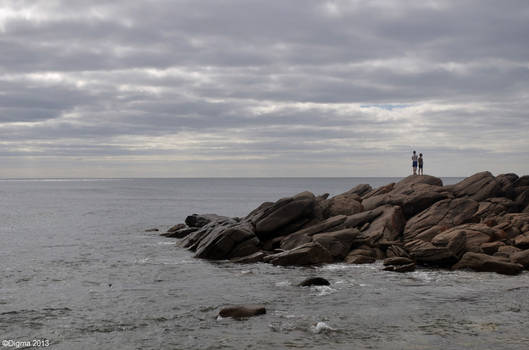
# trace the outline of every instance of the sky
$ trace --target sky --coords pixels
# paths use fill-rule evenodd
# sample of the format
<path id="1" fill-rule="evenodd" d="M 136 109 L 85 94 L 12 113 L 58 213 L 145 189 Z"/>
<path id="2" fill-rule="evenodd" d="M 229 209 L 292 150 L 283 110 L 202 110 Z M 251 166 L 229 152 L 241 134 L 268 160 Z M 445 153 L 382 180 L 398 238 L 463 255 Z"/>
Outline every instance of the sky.
<path id="1" fill-rule="evenodd" d="M 437 176 L 467 176 L 477 172 L 529 174 L 529 2 L 522 0 L 391 1 L 331 0 L 163 0 L 157 1 L 109 0 L 0 0 L 0 178 L 53 177 L 260 177 L 276 176 L 329 177 L 369 176 L 394 177 L 411 174 L 411 150 L 424 153 L 425 173 Z"/>

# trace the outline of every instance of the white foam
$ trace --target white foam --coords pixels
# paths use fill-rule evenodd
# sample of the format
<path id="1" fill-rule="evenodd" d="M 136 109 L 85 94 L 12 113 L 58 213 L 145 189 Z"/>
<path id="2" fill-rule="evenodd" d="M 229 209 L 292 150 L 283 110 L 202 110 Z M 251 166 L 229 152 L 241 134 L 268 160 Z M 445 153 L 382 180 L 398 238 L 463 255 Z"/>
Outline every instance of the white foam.
<path id="1" fill-rule="evenodd" d="M 318 334 L 322 332 L 328 332 L 335 331 L 337 330 L 333 328 L 328 325 L 327 323 L 323 322 L 317 322 L 317 323 L 312 325 L 311 328 L 310 327 L 312 333 Z"/>
<path id="2" fill-rule="evenodd" d="M 331 294 L 337 291 L 334 289 L 328 286 L 314 286 L 313 288 L 318 292 L 317 295 L 318 296 L 323 296 Z"/>
<path id="3" fill-rule="evenodd" d="M 275 283 L 276 286 L 279 287 L 289 286 L 292 284 L 288 281 L 283 281 Z"/>

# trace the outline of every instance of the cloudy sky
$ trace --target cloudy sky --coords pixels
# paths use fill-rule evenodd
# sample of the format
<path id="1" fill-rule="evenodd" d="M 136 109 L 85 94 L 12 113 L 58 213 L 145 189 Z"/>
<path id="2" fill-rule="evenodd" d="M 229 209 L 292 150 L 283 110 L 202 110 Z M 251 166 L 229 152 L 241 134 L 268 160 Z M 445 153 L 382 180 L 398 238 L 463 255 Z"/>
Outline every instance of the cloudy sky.
<path id="1" fill-rule="evenodd" d="M 221 176 L 401 176 L 409 174 L 412 149 L 425 153 L 425 172 L 439 176 L 466 176 L 478 171 L 529 173 L 529 2 L 485 0 L 428 1 L 292 0 L 169 0 L 163 1 L 109 0 L 0 0 L 0 178 L 15 177 L 198 177 Z"/>

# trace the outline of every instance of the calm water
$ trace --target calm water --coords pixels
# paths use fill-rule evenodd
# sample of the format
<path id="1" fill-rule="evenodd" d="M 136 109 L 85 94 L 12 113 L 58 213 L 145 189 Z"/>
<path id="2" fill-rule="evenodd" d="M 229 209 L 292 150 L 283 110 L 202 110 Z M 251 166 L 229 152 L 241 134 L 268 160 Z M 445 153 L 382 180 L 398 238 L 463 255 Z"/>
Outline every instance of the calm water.
<path id="1" fill-rule="evenodd" d="M 406 275 L 381 271 L 381 265 L 330 265 L 318 268 L 282 268 L 264 264 L 238 265 L 197 260 L 188 252 L 175 247 L 173 239 L 159 237 L 157 233 L 146 233 L 145 229 L 156 227 L 162 230 L 183 221 L 187 214 L 211 212 L 231 216 L 243 216 L 264 201 L 273 200 L 308 189 L 316 193 L 341 193 L 360 183 L 369 183 L 374 186 L 384 185 L 397 179 L 366 178 L 290 179 L 134 179 L 98 180 L 0 180 L 0 340 L 30 341 L 47 337 L 53 349 L 270 349 L 281 348 L 338 349 L 527 349 L 529 342 L 529 273 L 514 277 L 494 274 L 421 270 Z M 223 304 L 264 303 L 269 311 L 266 315 L 243 321 L 215 318 Z M 330 279 L 332 287 L 300 288 L 295 285 L 305 278 L 316 275 Z M 444 179 L 447 184 L 459 179 Z"/>

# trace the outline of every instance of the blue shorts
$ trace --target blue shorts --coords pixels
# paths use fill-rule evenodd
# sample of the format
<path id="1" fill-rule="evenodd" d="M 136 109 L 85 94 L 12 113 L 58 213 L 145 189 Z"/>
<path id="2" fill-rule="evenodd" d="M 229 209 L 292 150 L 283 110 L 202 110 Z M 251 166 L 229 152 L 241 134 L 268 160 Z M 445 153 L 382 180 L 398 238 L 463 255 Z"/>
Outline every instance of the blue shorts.
<path id="1" fill-rule="evenodd" d="M 412 165 L 415 169 L 417 166 L 417 161 L 413 161 L 412 164 Z"/>

